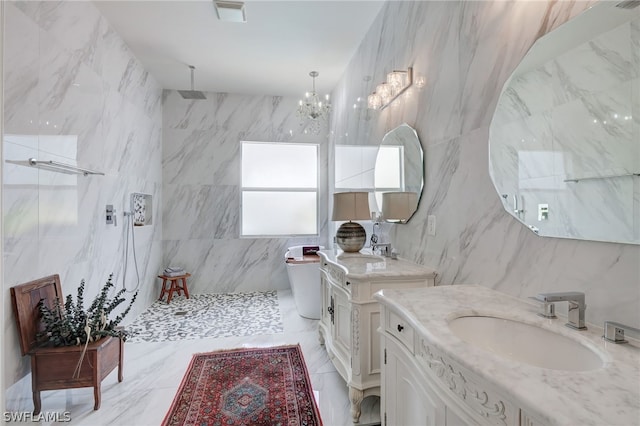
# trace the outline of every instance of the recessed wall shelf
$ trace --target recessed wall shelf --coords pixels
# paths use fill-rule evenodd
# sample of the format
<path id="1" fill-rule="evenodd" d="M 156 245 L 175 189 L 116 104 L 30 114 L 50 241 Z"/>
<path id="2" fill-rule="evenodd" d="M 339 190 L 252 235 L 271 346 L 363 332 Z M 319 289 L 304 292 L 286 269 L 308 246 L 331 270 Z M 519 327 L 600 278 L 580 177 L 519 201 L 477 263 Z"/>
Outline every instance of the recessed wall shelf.
<path id="1" fill-rule="evenodd" d="M 152 225 L 152 195 L 148 194 L 138 193 L 131 193 L 131 206 L 133 217 L 133 221 L 134 226 L 141 226 Z"/>

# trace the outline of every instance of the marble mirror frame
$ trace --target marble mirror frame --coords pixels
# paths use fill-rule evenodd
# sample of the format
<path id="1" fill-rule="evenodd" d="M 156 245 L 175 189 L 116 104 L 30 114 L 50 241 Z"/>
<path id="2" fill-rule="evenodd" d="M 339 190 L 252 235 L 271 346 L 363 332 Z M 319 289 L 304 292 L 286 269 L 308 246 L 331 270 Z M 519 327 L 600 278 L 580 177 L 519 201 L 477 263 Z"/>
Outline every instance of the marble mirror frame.
<path id="1" fill-rule="evenodd" d="M 379 211 L 383 212 L 382 197 L 383 192 L 403 192 L 414 193 L 406 220 L 382 218 L 387 222 L 403 224 L 408 222 L 417 210 L 424 187 L 424 153 L 416 130 L 407 124 L 403 123 L 385 134 L 379 146 L 374 169 L 374 175 L 375 198 Z"/>
<path id="2" fill-rule="evenodd" d="M 489 130 L 489 169 L 491 178 L 506 211 L 540 236 L 623 243 L 640 244 L 640 7 L 627 10 L 615 7 L 616 2 L 599 2 L 589 9 L 537 40 L 505 85 L 497 105 Z"/>

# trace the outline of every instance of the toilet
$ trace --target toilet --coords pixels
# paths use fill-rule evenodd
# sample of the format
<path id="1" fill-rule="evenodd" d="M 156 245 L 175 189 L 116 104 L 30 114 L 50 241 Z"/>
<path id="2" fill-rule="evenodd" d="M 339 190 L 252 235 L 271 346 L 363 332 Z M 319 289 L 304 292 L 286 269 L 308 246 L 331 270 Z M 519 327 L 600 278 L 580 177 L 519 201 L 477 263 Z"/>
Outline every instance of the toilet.
<path id="1" fill-rule="evenodd" d="M 319 264 L 320 259 L 316 252 L 325 247 L 319 246 L 300 246 L 289 247 L 285 255 L 286 268 L 296 307 L 300 316 L 311 319 L 320 319 L 321 315 L 321 297 L 320 274 Z"/>

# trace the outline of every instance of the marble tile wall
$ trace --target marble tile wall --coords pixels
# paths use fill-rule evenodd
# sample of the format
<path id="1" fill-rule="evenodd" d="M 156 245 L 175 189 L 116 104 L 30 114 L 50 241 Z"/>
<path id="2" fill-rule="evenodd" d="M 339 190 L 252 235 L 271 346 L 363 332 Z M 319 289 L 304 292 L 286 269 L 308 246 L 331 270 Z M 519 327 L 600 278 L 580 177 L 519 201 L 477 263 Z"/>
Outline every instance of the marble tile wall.
<path id="1" fill-rule="evenodd" d="M 300 244 L 326 244 L 327 214 L 325 208 L 319 207 L 319 237 L 307 238 L 240 238 L 240 153 L 241 141 L 288 142 L 319 143 L 320 184 L 318 206 L 327 206 L 327 132 L 325 127 L 320 134 L 305 133 L 306 125 L 301 126 L 296 114 L 298 99 L 292 98 L 219 93 L 206 93 L 207 100 L 185 100 L 175 91 L 165 91 L 163 98 L 163 263 L 168 266 L 182 266 L 192 274 L 189 283 L 190 293 L 216 293 L 286 289 L 289 285 L 284 264 L 284 255 L 287 247 Z"/>
<path id="2" fill-rule="evenodd" d="M 122 213 L 130 208 L 130 193 L 139 192 L 153 195 L 157 223 L 161 224 L 162 159 L 161 154 L 162 91 L 91 2 L 47 1 L 25 1 L 4 3 L 4 75 L 3 196 L 4 307 L 3 316 L 5 386 L 9 387 L 28 372 L 28 357 L 21 357 L 9 294 L 9 287 L 47 275 L 60 274 L 64 294 L 75 294 L 81 279 L 86 279 L 85 299 L 92 300 L 112 272 L 118 288 L 123 286 L 123 275 L 126 223 Z M 128 319 L 132 319 L 157 297 L 157 275 L 162 263 L 162 228 L 158 225 L 136 228 L 134 232 L 140 279 L 138 300 Z M 36 169 L 8 161 L 24 161 L 31 157 L 46 160 L 53 160 L 103 172 L 104 176 L 71 175 Z M 114 204 L 118 226 L 105 225 L 105 204 Z M 126 283 L 127 289 L 133 289 L 137 283 L 130 251 Z M 8 392 L 29 395 L 31 391 L 28 386 Z"/>
<path id="3" fill-rule="evenodd" d="M 567 237 L 601 241 L 640 242 L 640 215 L 634 202 L 634 187 L 640 186 L 640 179 L 627 177 L 586 180 L 575 183 L 564 180 L 586 177 L 611 176 L 637 173 L 640 169 L 640 91 L 640 63 L 636 53 L 640 37 L 640 17 L 591 37 L 585 42 L 535 67 L 512 78 L 498 104 L 490 132 L 490 150 L 493 180 L 500 192 L 508 195 L 504 202 L 509 211 L 513 208 L 512 195 L 517 194 L 525 210 L 520 216 L 523 221 L 538 228 L 541 235 Z M 538 221 L 537 203 L 548 203 L 550 212 L 548 220 Z"/>
<path id="4" fill-rule="evenodd" d="M 390 235 L 401 256 L 437 268 L 439 285 L 460 284 L 479 284 L 520 297 L 526 297 L 542 292 L 573 290 L 586 292 L 587 321 L 601 326 L 605 319 L 617 320 L 638 327 L 640 323 L 640 246 L 538 237 L 506 212 L 490 178 L 488 164 L 489 126 L 503 85 L 535 40 L 587 8 L 592 2 L 541 2 L 388 2 L 364 39 L 333 94 L 335 109 L 333 113 L 331 144 L 358 144 L 358 140 L 381 139 L 385 132 L 404 122 L 416 128 L 425 152 L 425 189 L 417 212 L 407 225 L 392 225 Z M 352 108 L 357 98 L 369 94 L 391 69 L 412 66 L 419 82 L 382 112 Z M 436 215 L 436 235 L 427 235 L 427 215 Z M 557 309 L 567 311 L 560 303 Z"/>

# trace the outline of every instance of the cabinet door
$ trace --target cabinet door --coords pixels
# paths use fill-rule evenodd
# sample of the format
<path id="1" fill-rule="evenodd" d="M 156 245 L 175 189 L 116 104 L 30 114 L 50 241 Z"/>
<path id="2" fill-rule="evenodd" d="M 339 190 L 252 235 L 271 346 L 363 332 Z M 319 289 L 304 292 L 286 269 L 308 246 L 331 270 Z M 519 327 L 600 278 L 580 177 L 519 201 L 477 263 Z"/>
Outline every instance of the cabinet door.
<path id="1" fill-rule="evenodd" d="M 446 418 L 445 425 L 448 426 L 463 426 L 471 424 L 474 424 L 469 422 L 462 419 L 454 410 L 447 406 L 448 407 L 445 407 L 446 414 Z"/>
<path id="2" fill-rule="evenodd" d="M 382 396 L 384 400 L 382 406 L 386 413 L 386 426 L 442 426 L 444 422 L 444 406 L 440 400 L 430 395 L 421 384 L 420 375 L 416 374 L 416 367 L 394 341 L 387 338 L 382 340 L 386 347 L 386 362 L 383 366 L 383 385 Z"/>
<path id="3" fill-rule="evenodd" d="M 324 272 L 321 271 L 321 294 L 322 300 L 321 322 L 328 327 L 332 326 L 331 325 L 331 305 L 330 300 L 331 298 L 330 285 L 325 276 Z"/>
<path id="4" fill-rule="evenodd" d="M 343 290 L 334 286 L 332 292 L 334 307 L 334 323 L 333 336 L 336 349 L 340 351 L 348 366 L 350 362 L 351 334 L 351 304 L 349 303 L 348 296 Z"/>

